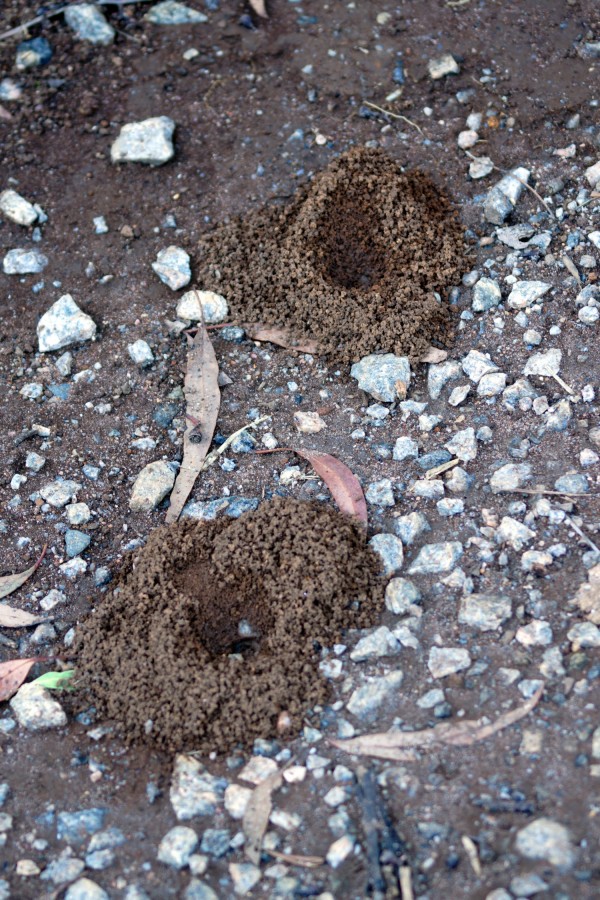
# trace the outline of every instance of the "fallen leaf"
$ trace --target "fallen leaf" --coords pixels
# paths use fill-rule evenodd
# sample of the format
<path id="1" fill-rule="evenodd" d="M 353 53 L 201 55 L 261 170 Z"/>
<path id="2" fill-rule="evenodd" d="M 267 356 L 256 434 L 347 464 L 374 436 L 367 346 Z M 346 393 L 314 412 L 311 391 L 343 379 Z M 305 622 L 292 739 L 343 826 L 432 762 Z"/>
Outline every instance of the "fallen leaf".
<path id="1" fill-rule="evenodd" d="M 294 448 L 294 452 L 308 461 L 317 473 L 326 484 L 341 512 L 355 517 L 366 524 L 368 519 L 366 502 L 362 488 L 358 479 L 350 469 L 338 459 L 328 454 L 315 451 Z"/>
<path id="2" fill-rule="evenodd" d="M 31 668 L 37 660 L 36 658 L 24 658 L 0 663 L 0 701 L 8 700 L 19 688 L 25 680 Z"/>
<path id="3" fill-rule="evenodd" d="M 315 868 L 324 864 L 325 860 L 324 858 L 316 856 L 305 856 L 285 853 L 272 849 L 268 849 L 268 854 L 273 857 L 289 864 L 307 868 Z"/>
<path id="4" fill-rule="evenodd" d="M 9 121 L 7 120 L 12 120 L 12 116 L 10 112 L 4 107 L 0 104 L 0 118 Z"/>
<path id="5" fill-rule="evenodd" d="M 259 865 L 263 838 L 268 824 L 272 806 L 272 793 L 280 787 L 283 780 L 283 776 L 281 770 L 273 773 L 259 783 L 252 793 L 243 817 L 243 831 L 246 837 L 245 848 L 246 855 L 254 865 Z"/>
<path id="6" fill-rule="evenodd" d="M 48 672 L 31 682 L 50 690 L 61 690 L 71 688 L 70 682 L 74 676 L 76 670 L 72 670 Z"/>
<path id="7" fill-rule="evenodd" d="M 186 417 L 189 422 L 184 435 L 183 452 L 183 460 L 175 482 L 166 516 L 166 522 L 171 523 L 177 520 L 189 496 L 209 450 L 216 426 L 220 405 L 220 390 L 218 384 L 219 366 L 204 321 L 199 321 L 198 329 L 189 349 L 187 368 L 184 384 L 184 393 L 186 401 Z"/>
<path id="8" fill-rule="evenodd" d="M 28 627 L 42 623 L 44 619 L 31 613 L 14 608 L 6 604 L 0 604 L 0 627 L 9 628 L 17 628 Z"/>
<path id="9" fill-rule="evenodd" d="M 261 342 L 269 342 L 287 349 L 291 349 L 301 352 L 316 355 L 320 352 L 318 343 L 315 341 L 308 341 L 301 343 L 292 336 L 288 329 L 259 323 L 243 323 L 243 327 L 249 337 L 253 340 Z"/>
<path id="10" fill-rule="evenodd" d="M 263 18 L 268 18 L 265 4 L 265 0 L 249 0 L 251 7 L 256 14 Z"/>
<path id="11" fill-rule="evenodd" d="M 36 562 L 28 569 L 21 573 L 0 577 L 0 598 L 5 597 L 14 592 L 28 580 L 38 568 L 42 561 L 46 552 L 47 543 L 43 548 L 40 556 Z"/>
<path id="12" fill-rule="evenodd" d="M 544 690 L 543 684 L 528 701 L 515 709 L 500 716 L 495 722 L 487 723 L 482 720 L 467 720 L 456 723 L 443 722 L 432 728 L 410 732 L 400 732 L 396 731 L 376 734 L 363 735 L 353 739 L 345 740 L 330 739 L 330 743 L 347 752 L 387 759 L 404 761 L 413 757 L 410 751 L 415 748 L 424 749 L 437 748 L 441 745 L 460 746 L 468 746 L 484 740 L 520 720 L 530 713 L 537 704 Z"/>

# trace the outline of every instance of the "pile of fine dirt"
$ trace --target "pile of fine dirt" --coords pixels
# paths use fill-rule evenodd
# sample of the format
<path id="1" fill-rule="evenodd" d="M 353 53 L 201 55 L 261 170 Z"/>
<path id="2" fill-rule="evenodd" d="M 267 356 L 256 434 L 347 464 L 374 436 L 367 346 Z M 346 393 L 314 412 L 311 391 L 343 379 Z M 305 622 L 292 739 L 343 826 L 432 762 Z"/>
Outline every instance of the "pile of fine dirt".
<path id="1" fill-rule="evenodd" d="M 100 715 L 119 721 L 127 740 L 146 739 L 167 750 L 228 751 L 237 744 L 247 744 L 256 738 L 276 736 L 279 714 L 288 713 L 291 731 L 297 729 L 307 708 L 326 699 L 328 686 L 318 671 L 319 649 L 340 640 L 346 629 L 370 627 L 377 622 L 383 603 L 383 586 L 378 557 L 367 547 L 361 526 L 334 510 L 318 504 L 276 499 L 237 519 L 201 523 L 187 520 L 153 531 L 145 547 L 125 565 L 116 588 L 82 626 L 77 645 L 77 682 Z"/>
<path id="2" fill-rule="evenodd" d="M 463 231 L 447 195 L 426 176 L 418 172 L 403 173 L 401 167 L 378 149 L 356 148 L 343 155 L 299 191 L 285 208 L 266 207 L 216 229 L 201 240 L 198 264 L 198 283 L 225 295 L 236 320 L 289 327 L 296 337 L 315 338 L 330 358 L 345 365 L 376 351 L 392 352 L 418 359 L 432 341 L 446 343 L 451 337 L 451 316 L 445 296 L 468 266 Z"/>

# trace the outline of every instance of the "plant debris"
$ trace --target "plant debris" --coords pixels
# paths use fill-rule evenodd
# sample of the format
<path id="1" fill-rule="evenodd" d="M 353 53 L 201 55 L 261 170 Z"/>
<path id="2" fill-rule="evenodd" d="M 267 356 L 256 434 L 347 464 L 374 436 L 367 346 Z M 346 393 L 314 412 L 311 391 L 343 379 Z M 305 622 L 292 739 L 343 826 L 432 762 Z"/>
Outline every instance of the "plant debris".
<path id="1" fill-rule="evenodd" d="M 283 780 L 282 771 L 277 771 L 268 776 L 256 786 L 251 795 L 243 818 L 243 830 L 246 837 L 244 848 L 247 857 L 257 866 L 260 862 L 262 843 L 268 824 L 272 806 L 272 793 L 281 787 Z"/>
<path id="2" fill-rule="evenodd" d="M 39 557 L 35 563 L 26 570 L 18 574 L 8 575 L 0 577 L 0 598 L 3 598 L 11 594 L 24 584 L 35 572 L 41 563 L 46 553 L 47 544 L 45 544 Z"/>
<path id="3" fill-rule="evenodd" d="M 39 661 L 37 657 L 18 659 L 0 663 L 0 701 L 4 701 L 10 699 L 16 692 L 26 679 L 29 672 L 34 664 Z"/>

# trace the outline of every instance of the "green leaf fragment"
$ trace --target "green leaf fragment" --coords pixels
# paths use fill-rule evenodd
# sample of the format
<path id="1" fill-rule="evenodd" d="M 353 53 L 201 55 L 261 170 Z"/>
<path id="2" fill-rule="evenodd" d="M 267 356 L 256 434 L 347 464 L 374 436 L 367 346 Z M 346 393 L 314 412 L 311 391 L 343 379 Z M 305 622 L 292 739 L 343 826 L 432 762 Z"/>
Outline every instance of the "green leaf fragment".
<path id="1" fill-rule="evenodd" d="M 74 669 L 70 670 L 64 671 L 47 672 L 32 682 L 50 690 L 55 690 L 72 689 L 70 683 L 75 673 Z"/>

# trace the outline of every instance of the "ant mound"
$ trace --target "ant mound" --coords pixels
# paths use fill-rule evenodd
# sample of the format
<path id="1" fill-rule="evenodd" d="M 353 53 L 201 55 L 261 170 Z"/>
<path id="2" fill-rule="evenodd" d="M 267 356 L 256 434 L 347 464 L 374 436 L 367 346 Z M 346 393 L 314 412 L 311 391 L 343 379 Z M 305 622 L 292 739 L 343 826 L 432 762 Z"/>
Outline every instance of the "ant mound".
<path id="1" fill-rule="evenodd" d="M 353 520 L 316 502 L 305 503 L 288 499 L 268 502 L 235 520 L 220 520 L 204 523 L 187 520 L 152 532 L 145 547 L 127 561 L 114 590 L 82 626 L 75 649 L 77 656 L 76 679 L 83 700 L 94 704 L 99 714 L 119 722 L 126 740 L 148 740 L 168 751 L 192 750 L 225 752 L 258 738 L 276 737 L 284 721 L 288 733 L 298 729 L 308 708 L 327 699 L 328 687 L 318 668 L 320 648 L 340 641 L 346 629 L 371 627 L 378 621 L 383 605 L 384 584 L 378 558 L 366 544 L 363 531 Z"/>
<path id="2" fill-rule="evenodd" d="M 400 166 L 379 150 L 356 147 L 340 157 L 299 191 L 285 208 L 264 208 L 237 219 L 204 236 L 199 245 L 198 280 L 203 288 L 217 291 L 227 298 L 233 317 L 242 322 L 260 322 L 289 328 L 295 337 L 315 339 L 332 360 L 346 365 L 367 354 L 383 351 L 418 359 L 432 342 L 447 343 L 451 337 L 450 307 L 444 297 L 468 266 L 462 228 L 447 196 L 424 173 L 403 173 Z"/>

